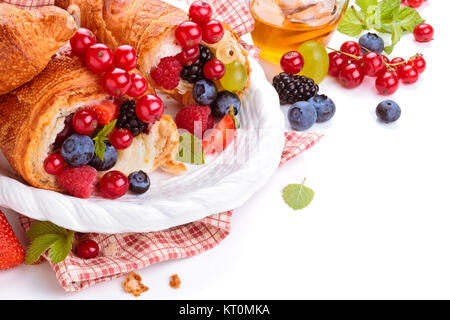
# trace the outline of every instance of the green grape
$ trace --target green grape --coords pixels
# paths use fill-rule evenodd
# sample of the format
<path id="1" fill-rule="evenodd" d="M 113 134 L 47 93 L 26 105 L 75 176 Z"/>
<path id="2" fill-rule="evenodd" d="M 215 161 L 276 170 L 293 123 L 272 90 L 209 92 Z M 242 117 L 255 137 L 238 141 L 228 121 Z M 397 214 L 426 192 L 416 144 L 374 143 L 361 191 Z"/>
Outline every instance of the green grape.
<path id="1" fill-rule="evenodd" d="M 302 55 L 304 59 L 304 66 L 302 70 L 299 74 L 307 77 L 313 79 L 316 83 L 320 83 L 324 79 L 328 73 L 329 63 L 329 58 L 326 50 L 323 45 L 318 42 L 314 41 L 308 41 L 299 46 L 298 50 Z"/>
<path id="2" fill-rule="evenodd" d="M 220 82 L 225 89 L 232 92 L 237 92 L 242 90 L 246 86 L 248 76 L 247 71 L 244 65 L 240 62 L 236 60 L 229 64 L 225 64 L 225 72 L 224 76 L 220 80 Z"/>

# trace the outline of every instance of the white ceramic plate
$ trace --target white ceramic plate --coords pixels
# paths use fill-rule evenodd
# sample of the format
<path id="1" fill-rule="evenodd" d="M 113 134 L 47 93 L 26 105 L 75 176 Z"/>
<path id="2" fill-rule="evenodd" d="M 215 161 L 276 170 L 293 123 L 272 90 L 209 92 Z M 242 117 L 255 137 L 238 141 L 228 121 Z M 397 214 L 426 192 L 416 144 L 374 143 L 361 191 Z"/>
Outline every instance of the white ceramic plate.
<path id="1" fill-rule="evenodd" d="M 173 177 L 157 172 L 151 174 L 152 185 L 149 192 L 140 196 L 128 195 L 116 200 L 108 200 L 98 197 L 94 197 L 88 200 L 81 199 L 55 192 L 33 188 L 22 181 L 13 171 L 2 155 L 0 163 L 0 205 L 14 210 L 37 220 L 47 220 L 71 230 L 82 232 L 117 233 L 128 232 L 147 232 L 161 230 L 194 221 L 213 214 L 237 208 L 243 204 L 266 183 L 278 166 L 284 144 L 284 119 L 280 108 L 277 94 L 265 77 L 263 70 L 255 60 L 251 60 L 252 74 L 252 82 L 242 101 L 242 106 L 239 115 L 241 126 L 235 140 L 219 155 L 206 158 L 206 164 L 201 166 L 189 166 L 187 172 L 181 176 Z"/>

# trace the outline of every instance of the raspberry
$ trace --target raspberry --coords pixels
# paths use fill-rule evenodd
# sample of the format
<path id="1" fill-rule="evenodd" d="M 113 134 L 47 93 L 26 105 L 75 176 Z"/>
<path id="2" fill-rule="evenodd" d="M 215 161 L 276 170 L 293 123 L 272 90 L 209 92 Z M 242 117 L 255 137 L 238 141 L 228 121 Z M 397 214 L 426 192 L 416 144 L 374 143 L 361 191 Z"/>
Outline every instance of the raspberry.
<path id="1" fill-rule="evenodd" d="M 214 128 L 215 124 L 215 120 L 212 114 L 210 115 L 209 116 L 207 122 L 207 129 L 211 129 Z"/>
<path id="2" fill-rule="evenodd" d="M 83 198 L 88 198 L 94 193 L 95 187 L 97 183 L 97 171 L 93 167 L 86 165 L 79 167 L 70 167 L 70 166 L 63 168 L 61 172 L 57 176 L 58 183 L 70 194 L 76 197 Z"/>
<path id="3" fill-rule="evenodd" d="M 162 87 L 167 90 L 172 90 L 177 87 L 180 80 L 180 74 L 183 68 L 179 61 L 174 57 L 166 57 L 161 59 L 161 60 L 157 67 L 151 72 L 151 76 L 157 85 Z"/>
<path id="4" fill-rule="evenodd" d="M 201 135 L 203 136 L 204 132 L 207 130 L 208 126 L 209 118 L 211 111 L 208 106 L 192 105 L 183 107 L 176 116 L 175 121 L 178 127 L 178 128 L 182 128 L 187 130 L 198 137 L 202 138 L 198 136 L 200 132 L 194 132 L 195 124 L 197 122 L 201 122 Z"/>

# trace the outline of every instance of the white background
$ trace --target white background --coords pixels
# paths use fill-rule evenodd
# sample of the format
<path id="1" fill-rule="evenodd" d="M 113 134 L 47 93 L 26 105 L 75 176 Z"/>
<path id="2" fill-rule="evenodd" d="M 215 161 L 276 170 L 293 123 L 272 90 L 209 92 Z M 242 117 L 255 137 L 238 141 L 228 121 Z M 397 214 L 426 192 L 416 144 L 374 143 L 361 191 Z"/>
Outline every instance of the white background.
<path id="1" fill-rule="evenodd" d="M 435 28 L 435 40 L 429 44 L 418 44 L 411 35 L 404 36 L 391 57 L 400 56 L 407 58 L 419 51 L 425 55 L 428 66 L 418 83 L 408 87 L 402 86 L 392 98 L 402 107 L 402 115 L 397 123 L 388 125 L 378 122 L 375 115 L 376 105 L 384 99 L 376 93 L 372 79 L 366 79 L 361 88 L 345 90 L 330 77 L 320 84 L 321 92 L 330 96 L 337 104 L 337 114 L 330 123 L 314 126 L 313 130 L 325 133 L 325 137 L 312 149 L 278 169 L 267 185 L 233 215 L 231 234 L 221 245 L 201 255 L 187 259 L 159 263 L 139 272 L 150 289 L 141 299 L 241 299 L 392 298 L 450 298 L 450 168 L 449 144 L 450 102 L 448 35 L 450 31 L 450 1 L 431 0 L 419 11 Z M 97 285 L 78 293 L 64 293 L 47 263 L 36 266 L 24 266 L 0 272 L 0 299 L 135 299 L 122 291 L 120 279 Z M 294 213 L 282 200 L 281 191 L 288 183 L 299 183 L 304 177 L 317 194 L 310 206 Z M 168 286 L 169 276 L 174 273 L 180 274 L 182 285 L 178 291 Z M 337 49 L 348 37 L 336 33 L 330 45 Z M 23 241 L 24 237 L 14 214 L 8 213 L 8 218 Z M 272 77 L 271 68 L 267 68 L 268 76 Z"/>

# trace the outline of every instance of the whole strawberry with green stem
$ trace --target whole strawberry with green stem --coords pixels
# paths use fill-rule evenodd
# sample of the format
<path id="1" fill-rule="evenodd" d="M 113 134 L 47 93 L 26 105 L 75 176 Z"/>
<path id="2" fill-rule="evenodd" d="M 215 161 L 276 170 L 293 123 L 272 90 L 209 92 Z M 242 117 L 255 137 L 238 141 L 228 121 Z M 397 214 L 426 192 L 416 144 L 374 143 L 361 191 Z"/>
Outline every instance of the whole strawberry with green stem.
<path id="1" fill-rule="evenodd" d="M 0 210 L 0 270 L 12 268 L 17 266 L 23 263 L 25 258 L 25 251 L 23 247 L 17 238 L 4 214 Z"/>

